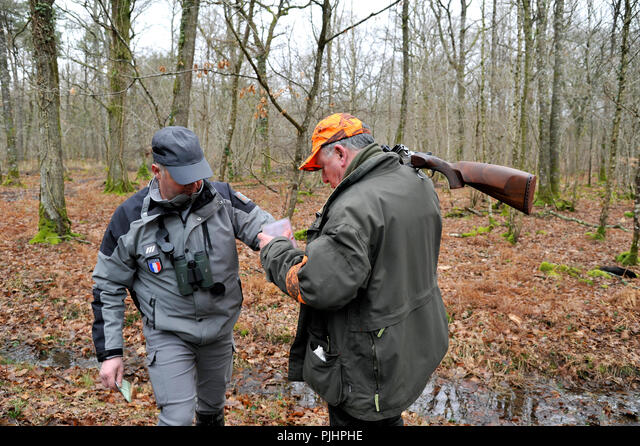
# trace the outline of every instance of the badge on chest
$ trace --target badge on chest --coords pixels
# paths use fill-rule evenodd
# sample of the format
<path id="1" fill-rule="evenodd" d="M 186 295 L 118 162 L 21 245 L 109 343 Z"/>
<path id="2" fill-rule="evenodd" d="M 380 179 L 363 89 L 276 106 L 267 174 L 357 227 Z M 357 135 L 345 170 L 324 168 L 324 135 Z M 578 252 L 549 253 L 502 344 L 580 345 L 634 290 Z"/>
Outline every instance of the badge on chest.
<path id="1" fill-rule="evenodd" d="M 151 258 L 147 260 L 147 264 L 149 269 L 151 273 L 158 274 L 162 269 L 162 264 L 161 259 L 157 258 Z"/>
<path id="2" fill-rule="evenodd" d="M 158 257 L 151 257 L 158 254 L 158 246 L 155 244 L 150 244 L 143 246 L 143 251 L 146 258 L 146 262 L 150 272 L 157 274 L 162 270 L 162 260 Z"/>

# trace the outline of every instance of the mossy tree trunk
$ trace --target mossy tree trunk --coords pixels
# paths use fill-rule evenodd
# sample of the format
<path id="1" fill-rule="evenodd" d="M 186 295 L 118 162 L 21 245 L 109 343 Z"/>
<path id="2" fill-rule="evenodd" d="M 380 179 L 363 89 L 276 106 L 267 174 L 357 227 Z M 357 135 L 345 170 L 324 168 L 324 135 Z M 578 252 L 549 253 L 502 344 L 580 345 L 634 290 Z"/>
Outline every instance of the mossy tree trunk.
<path id="1" fill-rule="evenodd" d="M 11 82 L 7 60 L 8 60 L 8 55 L 4 25 L 4 21 L 0 20 L 0 85 L 2 104 L 2 108 L 6 139 L 6 151 L 7 175 L 3 182 L 3 185 L 20 185 L 19 171 L 17 161 L 16 138 L 16 127 L 14 121 L 14 113 L 10 93 L 10 82 Z"/>
<path id="2" fill-rule="evenodd" d="M 132 4 L 131 0 L 111 0 L 111 28 L 109 32 L 110 37 L 109 80 L 111 94 L 107 110 L 109 133 L 109 145 L 107 155 L 108 171 L 105 192 L 123 194 L 135 190 L 128 177 L 125 158 L 126 130 L 126 101 L 127 91 L 132 83 L 130 79 L 131 67 L 131 56 L 129 47 L 131 26 L 131 12 Z"/>
<path id="3" fill-rule="evenodd" d="M 633 215 L 633 235 L 630 250 L 627 252 L 622 254 L 619 259 L 624 266 L 638 265 L 638 242 L 640 238 L 640 163 L 636 162 L 635 185 L 635 197 Z"/>
<path id="4" fill-rule="evenodd" d="M 624 0 L 625 7 L 622 31 L 622 39 L 620 53 L 620 60 L 618 74 L 618 89 L 615 101 L 615 111 L 612 126 L 609 148 L 609 159 L 605 184 L 605 190 L 597 233 L 599 238 L 604 239 L 606 235 L 606 228 L 613 186 L 614 180 L 613 175 L 617 161 L 617 156 L 618 140 L 626 87 L 626 74 L 629 62 L 629 32 L 632 15 L 632 8 L 630 0 Z"/>
<path id="5" fill-rule="evenodd" d="M 269 108 L 267 95 L 264 89 L 260 89 L 260 100 L 257 111 L 257 128 L 258 142 L 262 155 L 262 165 L 261 167 L 262 175 L 266 177 L 270 175 L 272 170 L 271 161 L 271 156 L 269 132 Z M 267 74 L 266 68 L 267 54 L 261 52 L 257 57 L 257 67 L 263 77 L 266 78 Z"/>
<path id="6" fill-rule="evenodd" d="M 54 0 L 29 0 L 36 70 L 35 79 L 37 90 L 38 109 L 40 118 L 39 137 L 40 195 L 38 233 L 31 242 L 58 243 L 71 235 L 71 224 L 67 215 L 64 191 L 60 112 L 59 78 L 57 60 L 58 55 L 55 34 L 55 23 L 53 7 Z"/>
<path id="7" fill-rule="evenodd" d="M 195 43 L 200 2 L 200 0 L 182 0 L 182 11 L 176 68 L 177 74 L 174 81 L 173 94 L 173 99 L 169 121 L 169 125 L 188 126 L 190 99 L 190 95 L 192 83 L 192 71 L 194 64 Z"/>

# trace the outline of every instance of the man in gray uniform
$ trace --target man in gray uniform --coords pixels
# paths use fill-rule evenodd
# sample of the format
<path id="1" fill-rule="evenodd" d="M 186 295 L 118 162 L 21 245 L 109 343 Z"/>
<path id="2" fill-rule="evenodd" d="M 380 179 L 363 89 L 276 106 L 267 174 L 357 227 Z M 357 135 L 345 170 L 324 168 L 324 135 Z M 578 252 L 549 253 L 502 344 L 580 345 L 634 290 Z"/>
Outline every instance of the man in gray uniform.
<path id="1" fill-rule="evenodd" d="M 157 131 L 152 140 L 154 177 L 148 186 L 131 197 L 116 209 L 104 235 L 93 276 L 94 281 L 92 306 L 94 314 L 93 339 L 98 360 L 102 363 L 99 377 L 106 387 L 116 389 L 123 377 L 123 321 L 127 289 L 143 317 L 143 329 L 146 341 L 148 371 L 160 412 L 159 425 L 191 425 L 196 412 L 196 425 L 224 425 L 225 388 L 231 376 L 233 347 L 232 330 L 240 312 L 242 296 L 235 239 L 239 239 L 254 250 L 259 248 L 258 234 L 264 225 L 273 221 L 273 217 L 226 183 L 206 181 L 213 174 L 194 133 L 183 127 L 167 127 Z"/>

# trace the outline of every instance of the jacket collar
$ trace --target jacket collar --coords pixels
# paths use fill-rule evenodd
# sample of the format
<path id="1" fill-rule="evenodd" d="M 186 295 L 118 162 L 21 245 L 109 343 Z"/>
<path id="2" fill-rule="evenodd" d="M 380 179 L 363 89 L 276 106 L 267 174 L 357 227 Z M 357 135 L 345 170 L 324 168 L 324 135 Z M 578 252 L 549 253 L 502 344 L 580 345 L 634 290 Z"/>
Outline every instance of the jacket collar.
<path id="1" fill-rule="evenodd" d="M 155 179 L 152 179 L 149 184 L 149 191 L 144 199 L 141 211 L 141 217 L 146 222 L 154 219 L 160 215 L 166 215 L 178 212 L 177 211 L 169 209 L 158 204 L 152 195 Z M 208 204 L 212 202 L 214 198 L 218 193 L 210 182 L 205 179 L 202 190 L 192 205 L 190 213 L 194 213 L 202 209 Z M 157 184 L 155 186 L 157 190 Z"/>
<path id="2" fill-rule="evenodd" d="M 372 171 L 384 165 L 396 165 L 400 166 L 401 162 L 399 155 L 392 152 L 383 152 L 376 142 L 362 149 L 352 161 L 345 172 L 345 176 L 328 198 L 323 207 L 323 214 L 331 202 L 335 200 L 341 193 L 352 185 L 356 183 Z"/>

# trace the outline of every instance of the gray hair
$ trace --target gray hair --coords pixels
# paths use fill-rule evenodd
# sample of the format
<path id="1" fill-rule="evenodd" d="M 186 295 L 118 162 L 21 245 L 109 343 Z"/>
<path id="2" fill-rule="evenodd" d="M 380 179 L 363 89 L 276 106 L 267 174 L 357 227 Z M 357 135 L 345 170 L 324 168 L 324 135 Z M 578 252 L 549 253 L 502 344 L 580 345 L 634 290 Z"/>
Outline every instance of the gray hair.
<path id="1" fill-rule="evenodd" d="M 335 146 L 335 145 L 339 144 L 349 149 L 349 150 L 358 151 L 374 143 L 375 141 L 371 134 L 362 133 L 322 146 L 322 151 L 324 151 L 325 155 L 329 155 Z"/>

